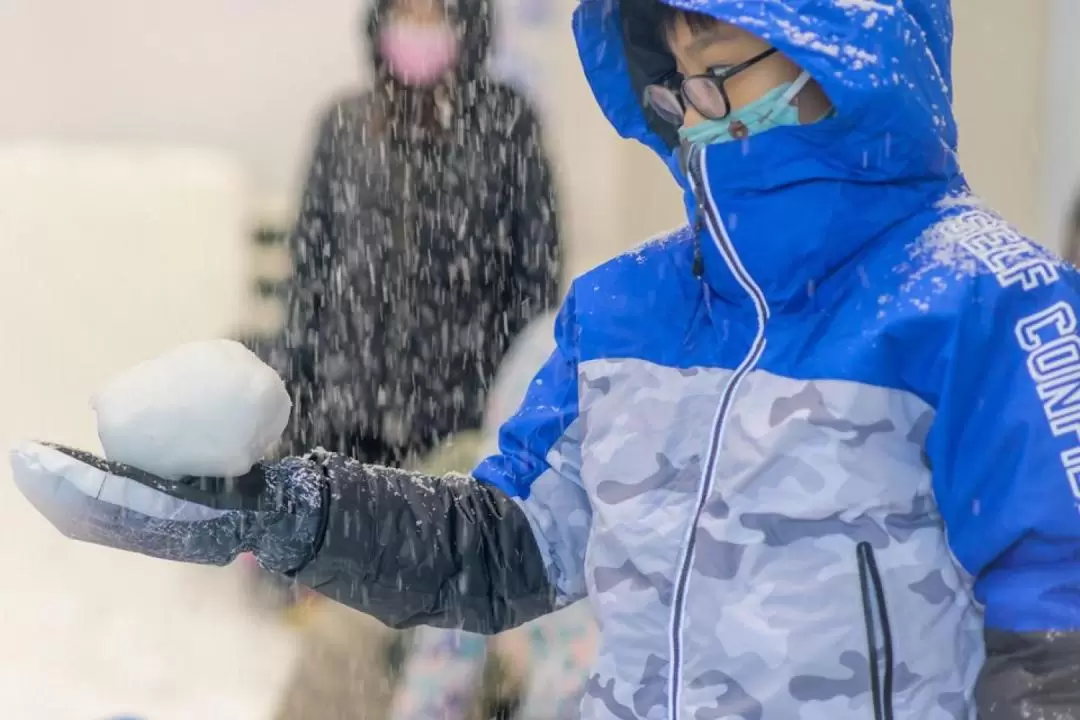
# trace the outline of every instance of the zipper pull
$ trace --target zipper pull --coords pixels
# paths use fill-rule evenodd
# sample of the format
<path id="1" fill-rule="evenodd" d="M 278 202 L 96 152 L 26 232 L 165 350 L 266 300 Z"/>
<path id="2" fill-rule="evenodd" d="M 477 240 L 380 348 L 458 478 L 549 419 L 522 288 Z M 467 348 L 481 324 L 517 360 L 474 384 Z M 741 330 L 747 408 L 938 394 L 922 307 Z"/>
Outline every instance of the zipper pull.
<path id="1" fill-rule="evenodd" d="M 696 202 L 696 212 L 694 220 L 694 255 L 692 269 L 693 274 L 696 279 L 702 279 L 704 275 L 704 263 L 701 245 L 701 235 L 705 228 L 705 205 L 698 177 L 698 165 L 701 151 L 690 144 L 683 144 L 683 157 L 687 173 L 691 183 L 691 191 Z"/>
<path id="2" fill-rule="evenodd" d="M 703 256 L 700 241 L 695 235 L 694 254 L 692 269 L 695 278 L 699 280 L 703 278 L 704 271 L 703 262 Z"/>
<path id="3" fill-rule="evenodd" d="M 704 207 L 699 200 L 693 228 L 694 238 L 694 252 L 692 268 L 693 275 L 697 279 L 701 279 L 704 273 L 703 256 L 701 245 L 701 235 L 704 230 Z"/>

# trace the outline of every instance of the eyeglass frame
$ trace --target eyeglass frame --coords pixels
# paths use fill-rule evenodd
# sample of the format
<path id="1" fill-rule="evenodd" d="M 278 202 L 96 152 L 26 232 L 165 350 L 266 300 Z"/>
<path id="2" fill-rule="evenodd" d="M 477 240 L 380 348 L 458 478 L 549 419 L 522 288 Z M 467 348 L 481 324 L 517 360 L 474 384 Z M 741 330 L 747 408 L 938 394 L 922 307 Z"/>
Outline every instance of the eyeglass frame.
<path id="1" fill-rule="evenodd" d="M 684 116 L 688 105 L 708 120 L 721 120 L 727 118 L 733 109 L 725 86 L 725 82 L 778 52 L 777 48 L 771 47 L 748 59 L 720 71 L 708 71 L 683 78 L 676 90 L 669 81 L 680 74 L 676 71 L 672 71 L 658 81 L 645 86 L 642 95 L 646 97 L 645 103 L 665 122 L 681 127 L 682 121 L 676 124 L 664 117 L 647 98 L 648 90 L 653 87 L 659 87 L 671 93 L 679 104 Z M 686 94 L 685 87 L 688 82 L 705 78 L 717 88 L 726 110 L 722 115 L 714 116 L 701 110 Z"/>

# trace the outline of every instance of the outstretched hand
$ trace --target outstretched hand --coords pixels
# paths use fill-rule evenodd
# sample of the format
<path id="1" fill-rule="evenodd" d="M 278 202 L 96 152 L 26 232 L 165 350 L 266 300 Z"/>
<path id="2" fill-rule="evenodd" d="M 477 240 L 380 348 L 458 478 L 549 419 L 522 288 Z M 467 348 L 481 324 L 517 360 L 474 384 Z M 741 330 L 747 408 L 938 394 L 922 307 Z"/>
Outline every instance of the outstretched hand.
<path id="1" fill-rule="evenodd" d="M 63 534 L 74 539 L 166 559 L 202 564 L 225 565 L 242 552 L 252 551 L 267 568 L 282 572 L 294 571 L 311 559 L 322 524 L 324 484 L 320 467 L 315 462 L 293 457 L 279 463 L 257 465 L 245 475 L 236 478 L 204 477 L 170 481 L 126 465 L 110 462 L 79 450 L 52 444 L 24 443 L 12 450 L 11 461 L 15 482 L 22 494 Z"/>

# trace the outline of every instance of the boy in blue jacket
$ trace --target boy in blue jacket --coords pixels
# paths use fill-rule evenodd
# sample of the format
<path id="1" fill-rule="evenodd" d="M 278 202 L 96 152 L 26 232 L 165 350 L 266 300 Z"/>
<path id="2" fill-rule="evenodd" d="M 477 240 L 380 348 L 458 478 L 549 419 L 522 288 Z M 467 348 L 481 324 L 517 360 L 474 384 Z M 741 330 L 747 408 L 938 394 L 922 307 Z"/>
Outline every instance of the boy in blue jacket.
<path id="1" fill-rule="evenodd" d="M 979 204 L 958 168 L 950 80 L 951 18 L 946 0 L 584 0 L 573 19 L 581 60 L 598 102 L 617 131 L 656 150 L 685 190 L 690 225 L 578 278 L 556 322 L 557 348 L 533 384 L 521 409 L 502 429 L 500 451 L 467 476 L 420 477 L 321 452 L 260 466 L 241 482 L 167 483 L 71 450 L 27 445 L 12 456 L 21 490 L 62 530 L 77 538 L 173 559 L 222 564 L 251 549 L 266 566 L 395 626 L 430 624 L 496 633 L 588 595 L 600 627 L 600 651 L 581 710 L 584 718 L 699 720 L 1080 718 L 1080 344 L 1076 273 Z M 88 493 L 91 474 L 111 493 Z"/>

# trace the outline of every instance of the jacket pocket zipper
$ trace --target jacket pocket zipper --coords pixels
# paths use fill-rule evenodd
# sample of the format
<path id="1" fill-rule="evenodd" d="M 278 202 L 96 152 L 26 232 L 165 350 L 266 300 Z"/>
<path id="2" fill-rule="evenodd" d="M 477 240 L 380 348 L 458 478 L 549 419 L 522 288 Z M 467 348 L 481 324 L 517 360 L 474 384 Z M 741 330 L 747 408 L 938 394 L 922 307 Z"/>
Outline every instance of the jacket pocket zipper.
<path id="1" fill-rule="evenodd" d="M 892 639 L 883 585 L 872 546 L 867 542 L 860 542 L 857 546 L 859 577 L 867 639 L 870 678 L 875 720 L 893 720 L 893 681 L 894 661 Z M 880 653 L 878 647 L 879 630 L 881 641 Z"/>

